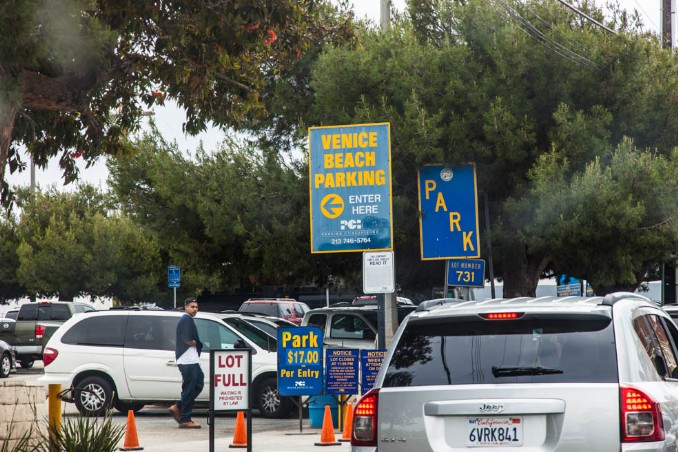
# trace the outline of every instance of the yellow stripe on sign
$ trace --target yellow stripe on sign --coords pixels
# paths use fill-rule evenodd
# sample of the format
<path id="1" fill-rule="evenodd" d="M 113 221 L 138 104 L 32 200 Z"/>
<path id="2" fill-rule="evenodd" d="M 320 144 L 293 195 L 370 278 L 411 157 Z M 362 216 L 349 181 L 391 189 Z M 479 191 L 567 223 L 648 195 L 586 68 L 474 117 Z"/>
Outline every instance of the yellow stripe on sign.
<path id="1" fill-rule="evenodd" d="M 323 214 L 326 218 L 334 219 L 338 217 L 343 213 L 344 209 L 344 201 L 339 195 L 335 194 L 327 194 L 321 201 L 320 207 Z"/>

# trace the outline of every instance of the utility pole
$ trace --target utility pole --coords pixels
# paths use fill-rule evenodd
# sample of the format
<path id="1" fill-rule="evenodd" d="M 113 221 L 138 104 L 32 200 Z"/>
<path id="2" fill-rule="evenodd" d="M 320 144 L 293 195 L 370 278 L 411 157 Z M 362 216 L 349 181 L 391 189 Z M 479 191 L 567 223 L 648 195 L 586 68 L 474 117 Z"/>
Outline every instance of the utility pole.
<path id="1" fill-rule="evenodd" d="M 678 303 L 676 286 L 678 281 L 675 256 L 674 253 L 674 261 L 665 263 L 661 266 L 662 280 L 662 304 L 674 304 Z M 673 48 L 673 5 L 676 0 L 662 0 L 662 44 L 663 48 Z"/>
<path id="2" fill-rule="evenodd" d="M 661 31 L 662 43 L 662 48 L 672 48 L 673 39 L 672 38 L 672 6 L 673 0 L 662 0 L 662 22 L 661 20 L 662 27 Z"/>
<path id="3" fill-rule="evenodd" d="M 390 15 L 390 6 L 391 0 L 380 0 L 380 23 L 382 31 L 386 31 L 389 27 Z"/>

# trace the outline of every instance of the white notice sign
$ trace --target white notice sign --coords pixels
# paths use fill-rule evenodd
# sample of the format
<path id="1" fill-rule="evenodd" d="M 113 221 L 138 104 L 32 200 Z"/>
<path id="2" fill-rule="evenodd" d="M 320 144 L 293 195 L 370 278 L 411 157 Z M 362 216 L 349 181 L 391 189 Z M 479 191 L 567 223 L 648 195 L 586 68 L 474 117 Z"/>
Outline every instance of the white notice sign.
<path id="1" fill-rule="evenodd" d="M 248 351 L 236 350 L 213 350 L 214 358 L 214 365 L 212 378 L 214 386 L 213 390 L 214 392 L 213 409 L 218 411 L 221 410 L 247 410 L 249 407 L 249 398 L 250 370 L 249 366 Z"/>
<path id="2" fill-rule="evenodd" d="M 363 253 L 363 291 L 365 294 L 386 293 L 391 293 L 395 291 L 394 262 L 394 251 L 382 251 L 380 252 L 367 252 Z"/>

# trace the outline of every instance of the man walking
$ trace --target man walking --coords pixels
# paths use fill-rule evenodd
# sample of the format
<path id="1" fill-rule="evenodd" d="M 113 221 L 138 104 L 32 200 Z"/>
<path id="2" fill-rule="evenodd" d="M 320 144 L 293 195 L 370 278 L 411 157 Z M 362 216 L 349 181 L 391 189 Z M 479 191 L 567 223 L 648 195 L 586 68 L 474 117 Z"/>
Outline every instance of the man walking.
<path id="1" fill-rule="evenodd" d="M 204 385 L 204 375 L 200 365 L 200 356 L 203 346 L 199 338 L 194 318 L 198 311 L 198 304 L 196 298 L 191 297 L 184 300 L 184 307 L 185 313 L 177 323 L 176 338 L 176 347 L 175 354 L 177 363 L 182 376 L 182 386 L 181 399 L 169 408 L 170 413 L 179 424 L 179 428 L 201 428 L 200 424 L 193 422 L 191 418 L 193 405 L 196 398 L 202 390 Z"/>

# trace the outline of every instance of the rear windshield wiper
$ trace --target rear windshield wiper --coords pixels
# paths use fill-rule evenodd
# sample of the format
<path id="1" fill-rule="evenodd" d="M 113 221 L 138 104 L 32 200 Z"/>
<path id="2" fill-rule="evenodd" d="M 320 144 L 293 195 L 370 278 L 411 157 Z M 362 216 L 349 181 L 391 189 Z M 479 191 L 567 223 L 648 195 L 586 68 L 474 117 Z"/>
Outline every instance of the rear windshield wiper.
<path id="1" fill-rule="evenodd" d="M 492 374 L 496 377 L 522 376 L 529 375 L 540 375 L 557 374 L 561 374 L 564 372 L 562 370 L 558 369 L 539 367 L 500 367 L 492 366 Z"/>

